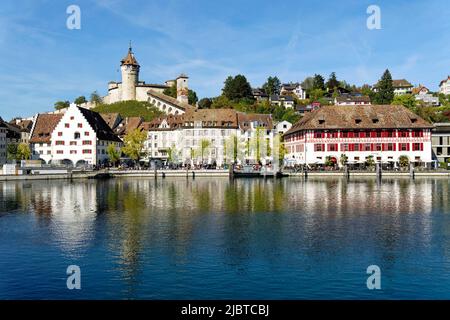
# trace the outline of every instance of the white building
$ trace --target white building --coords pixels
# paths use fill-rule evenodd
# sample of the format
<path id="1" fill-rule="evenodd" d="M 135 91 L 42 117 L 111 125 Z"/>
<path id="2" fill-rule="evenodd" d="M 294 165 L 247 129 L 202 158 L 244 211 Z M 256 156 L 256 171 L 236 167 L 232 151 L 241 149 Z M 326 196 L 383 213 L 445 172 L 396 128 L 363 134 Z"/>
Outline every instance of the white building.
<path id="1" fill-rule="evenodd" d="M 419 87 L 413 89 L 413 93 L 415 97 L 416 100 L 424 102 L 426 104 L 434 106 L 438 106 L 440 105 L 439 98 L 434 96 L 433 95 L 429 93 L 429 89 L 422 85 L 417 86 Z"/>
<path id="2" fill-rule="evenodd" d="M 46 163 L 59 164 L 65 164 L 71 166 L 78 166 L 102 164 L 108 160 L 108 156 L 106 150 L 109 144 L 113 144 L 118 151 L 123 143 L 112 131 L 103 119 L 98 113 L 77 106 L 73 104 L 63 114 L 57 115 L 41 114 L 37 115 L 35 123 L 32 130 L 30 140 L 33 159 L 41 159 Z"/>
<path id="3" fill-rule="evenodd" d="M 269 99 L 270 103 L 274 105 L 282 106 L 286 108 L 294 108 L 295 106 L 295 101 L 293 97 L 288 95 L 285 96 L 281 95 L 271 95 Z"/>
<path id="4" fill-rule="evenodd" d="M 148 139 L 146 143 L 146 148 L 149 159 L 170 160 L 174 162 L 190 164 L 199 164 L 204 163 L 221 165 L 233 162 L 235 154 L 233 144 L 237 144 L 237 157 L 242 161 L 256 159 L 254 147 L 258 138 L 259 150 L 264 151 L 267 145 L 273 142 L 273 129 L 271 115 L 260 115 L 256 114 L 248 115 L 236 111 L 232 109 L 201 109 L 188 112 L 179 116 L 172 115 L 162 118 L 158 118 L 143 126 L 148 132 Z M 270 157 L 264 157 L 264 160 L 270 160 Z"/>
<path id="5" fill-rule="evenodd" d="M 413 89 L 413 85 L 405 79 L 398 79 L 396 80 L 392 80 L 393 90 L 394 88 L 394 94 L 397 95 L 411 94 Z M 376 84 L 373 89 L 375 93 L 376 92 L 378 91 L 378 84 Z"/>
<path id="6" fill-rule="evenodd" d="M 34 117 L 33 124 L 30 135 L 30 147 L 32 154 L 32 159 L 37 160 L 39 159 L 48 164 L 52 161 L 52 150 L 51 143 L 52 133 L 55 128 L 63 116 L 63 113 L 59 113 L 57 114 L 39 114 Z"/>
<path id="7" fill-rule="evenodd" d="M 0 166 L 1 166 L 6 163 L 7 159 L 7 145 L 6 141 L 7 131 L 7 126 L 1 117 L 0 118 Z"/>
<path id="8" fill-rule="evenodd" d="M 335 105 L 340 105 L 338 106 L 345 105 L 370 105 L 371 103 L 370 97 L 366 96 L 361 96 L 345 95 L 341 95 L 343 96 L 336 97 L 334 101 Z"/>
<path id="9" fill-rule="evenodd" d="M 347 163 L 356 165 L 365 163 L 370 157 L 376 162 L 398 166 L 399 156 L 406 155 L 410 161 L 419 164 L 432 164 L 431 139 L 431 133 L 432 125 L 402 106 L 384 105 L 370 105 L 363 108 L 356 106 L 324 106 L 320 109 L 303 117 L 300 121 L 293 125 L 289 131 L 285 133 L 284 140 L 288 152 L 285 159 L 292 164 L 322 165 L 329 161 L 339 164 L 342 153 L 347 156 Z"/>
<path id="10" fill-rule="evenodd" d="M 293 94 L 299 99 L 306 99 L 306 90 L 302 88 L 301 84 L 299 83 L 291 83 L 287 84 L 282 84 L 280 92 L 281 95 L 286 95 Z"/>
<path id="11" fill-rule="evenodd" d="M 439 85 L 440 89 L 439 92 L 446 95 L 450 95 L 450 76 L 448 76 L 448 78 L 441 81 Z"/>
<path id="12" fill-rule="evenodd" d="M 292 127 L 292 123 L 289 122 L 284 120 L 285 121 L 278 122 L 275 126 L 275 130 L 277 134 L 283 135 Z"/>

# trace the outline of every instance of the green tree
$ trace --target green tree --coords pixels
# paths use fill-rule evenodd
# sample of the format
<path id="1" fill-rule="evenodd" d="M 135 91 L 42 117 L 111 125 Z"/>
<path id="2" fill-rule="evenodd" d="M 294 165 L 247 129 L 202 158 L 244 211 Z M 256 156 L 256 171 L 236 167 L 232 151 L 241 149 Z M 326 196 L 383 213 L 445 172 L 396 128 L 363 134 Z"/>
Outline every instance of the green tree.
<path id="1" fill-rule="evenodd" d="M 91 103 L 100 104 L 102 103 L 102 99 L 100 95 L 99 95 L 97 91 L 93 91 L 95 92 L 91 93 L 90 97 L 90 101 Z"/>
<path id="2" fill-rule="evenodd" d="M 395 105 L 401 105 L 405 107 L 414 112 L 417 112 L 417 101 L 413 95 L 409 94 L 404 94 L 406 95 L 396 95 L 393 99 L 392 104 Z"/>
<path id="3" fill-rule="evenodd" d="M 17 157 L 16 155 L 17 160 L 27 160 L 31 158 L 31 151 L 29 145 L 25 143 L 20 143 L 17 147 Z"/>
<path id="4" fill-rule="evenodd" d="M 368 156 L 366 159 L 366 163 L 365 161 L 367 168 L 368 166 L 371 170 L 375 165 L 375 161 L 372 155 Z"/>
<path id="5" fill-rule="evenodd" d="M 230 76 L 226 79 L 224 83 L 224 87 L 222 90 L 224 96 L 231 100 L 237 101 L 241 99 L 251 99 L 253 98 L 251 86 L 244 75 L 239 74 L 234 77 Z"/>
<path id="6" fill-rule="evenodd" d="M 208 98 L 202 98 L 198 103 L 198 107 L 201 109 L 210 109 L 212 105 L 212 100 Z"/>
<path id="7" fill-rule="evenodd" d="M 314 77 L 313 88 L 311 89 L 319 89 L 324 91 L 325 89 L 325 82 L 324 77 L 319 74 L 315 74 Z"/>
<path id="8" fill-rule="evenodd" d="M 54 107 L 56 110 L 60 110 L 66 108 L 68 108 L 70 106 L 70 102 L 68 101 L 57 101 L 54 105 Z"/>
<path id="9" fill-rule="evenodd" d="M 86 103 L 87 101 L 85 96 L 81 96 L 77 97 L 74 101 L 74 102 L 76 105 L 80 105 Z"/>
<path id="10" fill-rule="evenodd" d="M 7 159 L 10 160 L 17 160 L 18 158 L 18 145 L 16 144 L 8 144 L 7 147 Z"/>
<path id="11" fill-rule="evenodd" d="M 116 166 L 117 162 L 120 160 L 120 156 L 121 154 L 119 150 L 117 150 L 115 145 L 113 144 L 109 144 L 106 150 L 110 163 L 114 166 Z"/>
<path id="12" fill-rule="evenodd" d="M 121 151 L 131 159 L 138 163 L 142 155 L 145 141 L 147 137 L 145 132 L 138 129 L 135 129 L 124 136 L 124 146 Z"/>
<path id="13" fill-rule="evenodd" d="M 392 77 L 388 69 L 387 68 L 377 85 L 377 91 L 375 95 L 374 100 L 375 104 L 391 104 L 394 98 L 394 91 Z"/>
<path id="14" fill-rule="evenodd" d="M 312 89 L 310 93 L 310 100 L 313 101 L 317 101 L 324 97 L 325 93 L 326 92 L 322 89 Z"/>
<path id="15" fill-rule="evenodd" d="M 348 156 L 345 154 L 341 154 L 340 158 L 340 162 L 341 166 L 345 166 L 347 164 L 348 160 Z"/>
<path id="16" fill-rule="evenodd" d="M 198 98 L 196 92 L 190 89 L 188 91 L 188 103 L 192 105 L 196 105 L 197 101 L 198 103 Z"/>
<path id="17" fill-rule="evenodd" d="M 335 72 L 332 72 L 329 77 L 328 81 L 326 83 L 326 87 L 330 93 L 332 91 L 334 92 L 337 87 L 339 87 L 340 84 L 336 77 L 336 76 Z"/>
<path id="18" fill-rule="evenodd" d="M 270 95 L 279 94 L 281 85 L 281 83 L 277 76 L 271 77 L 270 75 L 267 80 L 263 85 L 262 88 L 265 92 L 267 94 L 270 96 Z"/>
<path id="19" fill-rule="evenodd" d="M 202 163 L 204 162 L 204 156 L 207 151 L 211 145 L 211 141 L 207 139 L 201 139 L 200 142 L 200 151 L 201 155 Z"/>

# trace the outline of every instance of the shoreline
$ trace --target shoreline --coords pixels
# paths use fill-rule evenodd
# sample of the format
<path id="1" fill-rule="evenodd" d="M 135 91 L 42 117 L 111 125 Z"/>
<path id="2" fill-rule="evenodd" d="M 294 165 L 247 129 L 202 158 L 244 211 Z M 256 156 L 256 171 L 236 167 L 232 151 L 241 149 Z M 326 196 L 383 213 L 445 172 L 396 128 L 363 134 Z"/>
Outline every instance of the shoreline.
<path id="1" fill-rule="evenodd" d="M 154 171 L 144 170 L 122 171 L 114 171 L 102 172 L 70 173 L 58 174 L 26 175 L 0 175 L 0 181 L 17 181 L 40 180 L 62 180 L 85 179 L 91 179 L 102 178 L 101 176 L 106 174 L 110 178 L 131 178 L 168 178 L 179 177 L 195 179 L 196 178 L 207 178 L 230 177 L 230 172 L 227 170 L 164 170 Z M 330 177 L 370 177 L 377 178 L 377 172 L 367 172 L 349 171 L 348 175 L 343 172 L 324 172 L 318 171 L 316 172 L 308 171 L 306 177 L 321 177 L 325 178 Z M 446 172 L 440 171 L 438 172 L 415 172 L 413 177 L 433 177 L 450 178 L 450 171 Z M 381 178 L 386 177 L 411 177 L 410 172 L 387 172 L 382 172 Z M 300 177 L 305 178 L 305 172 L 290 173 L 284 178 L 295 177 Z M 272 177 L 262 178 L 263 179 L 272 179 Z M 240 179 L 247 179 L 245 178 L 237 178 Z"/>

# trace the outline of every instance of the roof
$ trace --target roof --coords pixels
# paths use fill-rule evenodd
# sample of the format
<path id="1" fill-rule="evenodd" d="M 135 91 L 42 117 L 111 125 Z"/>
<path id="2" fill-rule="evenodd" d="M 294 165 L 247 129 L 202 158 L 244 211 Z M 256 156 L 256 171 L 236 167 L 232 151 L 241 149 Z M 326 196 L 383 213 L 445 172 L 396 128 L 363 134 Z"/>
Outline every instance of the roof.
<path id="1" fill-rule="evenodd" d="M 296 123 L 292 127 L 286 134 L 304 130 L 321 129 L 367 129 L 402 128 L 433 128 L 433 125 L 424 120 L 403 106 L 395 105 L 369 105 L 365 106 L 346 105 L 338 107 L 332 106 L 325 106 L 306 115 Z"/>
<path id="2" fill-rule="evenodd" d="M 100 140 L 111 141 L 122 142 L 119 137 L 115 134 L 102 117 L 99 113 L 77 106 L 77 107 L 92 128 L 96 133 L 98 139 Z"/>
<path id="3" fill-rule="evenodd" d="M 239 126 L 243 131 L 250 129 L 249 123 L 253 122 L 257 122 L 257 126 L 262 126 L 268 129 L 272 129 L 273 128 L 273 124 L 272 115 L 270 114 L 248 114 L 241 112 L 237 112 L 237 114 Z"/>
<path id="4" fill-rule="evenodd" d="M 7 128 L 6 124 L 2 118 L 0 116 L 0 127 L 5 128 Z"/>
<path id="5" fill-rule="evenodd" d="M 32 128 L 33 121 L 31 120 L 13 119 L 8 123 L 19 128 L 21 132 L 30 132 Z"/>
<path id="6" fill-rule="evenodd" d="M 170 86 L 163 84 L 149 84 L 143 83 L 139 83 L 135 86 L 140 87 L 157 88 L 163 89 L 170 88 Z"/>
<path id="7" fill-rule="evenodd" d="M 395 79 L 397 80 L 392 80 L 393 87 L 396 88 L 411 88 L 414 86 L 405 79 Z M 378 87 L 380 82 L 379 82 L 373 87 Z"/>
<path id="8" fill-rule="evenodd" d="M 116 135 L 123 136 L 136 129 L 139 128 L 143 121 L 143 118 L 139 117 L 127 117 L 120 122 L 118 126 L 115 127 L 113 131 Z"/>
<path id="9" fill-rule="evenodd" d="M 118 113 L 101 113 L 100 115 L 111 129 L 114 129 L 119 123 L 122 119 L 121 115 Z"/>
<path id="10" fill-rule="evenodd" d="M 441 81 L 440 82 L 439 86 L 442 86 L 444 82 L 446 82 L 450 80 L 450 75 L 447 77 L 448 78 Z"/>
<path id="11" fill-rule="evenodd" d="M 127 55 L 121 60 L 121 65 L 128 65 L 139 66 L 139 65 L 132 51 L 132 49 L 130 45 Z"/>
<path id="12" fill-rule="evenodd" d="M 342 96 L 336 97 L 336 101 L 339 103 L 352 102 L 365 102 L 370 103 L 370 101 L 371 101 L 369 96 L 352 96 L 344 95 L 346 96 Z"/>
<path id="13" fill-rule="evenodd" d="M 34 125 L 30 139 L 30 143 L 50 143 L 51 139 L 51 134 L 63 116 L 65 114 L 38 114 Z"/>
<path id="14" fill-rule="evenodd" d="M 182 110 L 186 111 L 190 109 L 195 109 L 192 105 L 180 102 L 175 98 L 166 95 L 155 91 L 150 89 L 147 94 L 154 97 L 166 102 Z"/>
<path id="15" fill-rule="evenodd" d="M 270 98 L 271 101 L 286 101 L 293 102 L 295 101 L 293 97 L 288 95 L 271 95 Z"/>
<path id="16" fill-rule="evenodd" d="M 425 89 L 428 93 L 429 91 L 430 90 L 426 87 L 420 84 L 419 85 L 419 86 L 415 88 L 412 89 L 412 94 L 417 94 L 421 92 L 421 91 Z"/>

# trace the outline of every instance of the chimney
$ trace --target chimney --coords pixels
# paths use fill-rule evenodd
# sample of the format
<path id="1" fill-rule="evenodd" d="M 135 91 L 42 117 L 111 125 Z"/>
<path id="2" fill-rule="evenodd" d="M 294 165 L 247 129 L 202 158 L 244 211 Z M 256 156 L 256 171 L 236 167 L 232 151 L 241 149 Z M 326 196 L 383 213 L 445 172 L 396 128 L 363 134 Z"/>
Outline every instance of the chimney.
<path id="1" fill-rule="evenodd" d="M 188 86 L 188 78 L 189 77 L 184 74 L 179 75 L 176 80 L 177 90 L 177 100 L 182 103 L 188 104 L 188 95 L 189 91 Z"/>

